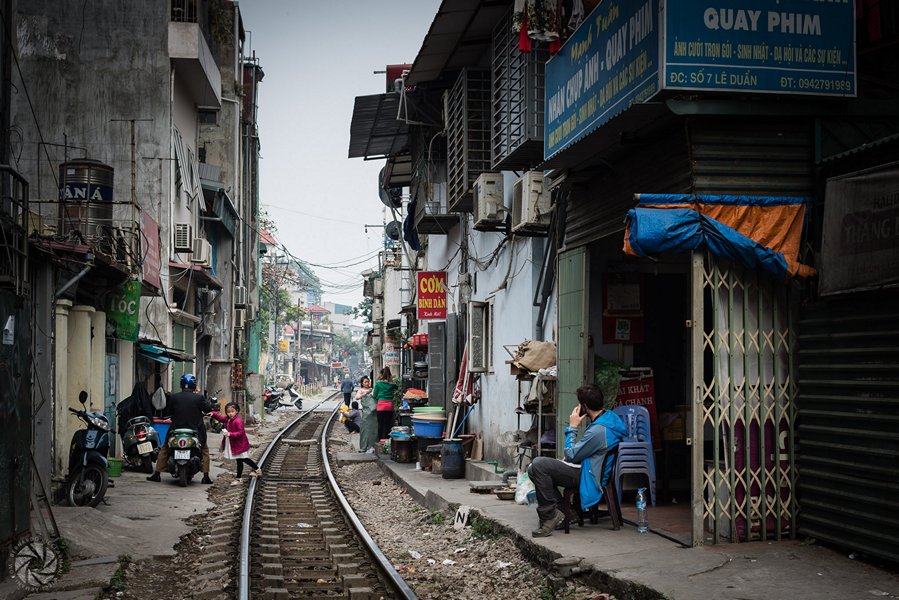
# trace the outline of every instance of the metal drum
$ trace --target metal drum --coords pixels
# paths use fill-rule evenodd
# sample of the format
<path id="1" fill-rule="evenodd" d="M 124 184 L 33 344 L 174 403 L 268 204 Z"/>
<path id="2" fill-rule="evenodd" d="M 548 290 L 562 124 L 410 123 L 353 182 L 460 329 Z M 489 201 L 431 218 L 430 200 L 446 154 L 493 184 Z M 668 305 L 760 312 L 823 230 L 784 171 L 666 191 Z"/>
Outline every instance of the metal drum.
<path id="1" fill-rule="evenodd" d="M 59 210 L 60 223 L 58 231 L 63 235 L 78 230 L 86 239 L 104 235 L 113 224 L 113 196 L 114 168 L 92 159 L 79 159 L 60 164 L 59 170 L 60 197 Z"/>

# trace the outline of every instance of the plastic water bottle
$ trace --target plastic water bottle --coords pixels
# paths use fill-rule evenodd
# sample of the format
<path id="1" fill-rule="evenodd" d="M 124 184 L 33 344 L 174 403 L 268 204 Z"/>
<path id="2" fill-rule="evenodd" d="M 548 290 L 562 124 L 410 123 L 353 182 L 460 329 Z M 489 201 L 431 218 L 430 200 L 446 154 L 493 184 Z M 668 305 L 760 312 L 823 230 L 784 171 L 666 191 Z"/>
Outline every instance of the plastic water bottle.
<path id="1" fill-rule="evenodd" d="M 647 533 L 649 529 L 648 524 L 646 497 L 646 488 L 638 488 L 636 498 L 637 522 L 637 529 L 639 533 Z"/>

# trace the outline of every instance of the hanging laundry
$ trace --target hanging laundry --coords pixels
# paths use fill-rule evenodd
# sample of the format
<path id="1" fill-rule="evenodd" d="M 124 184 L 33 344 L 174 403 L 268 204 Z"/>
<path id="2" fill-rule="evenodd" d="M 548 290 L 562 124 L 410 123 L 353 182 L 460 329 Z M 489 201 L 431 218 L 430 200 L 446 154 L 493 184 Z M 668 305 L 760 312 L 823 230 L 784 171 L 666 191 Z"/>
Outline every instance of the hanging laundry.
<path id="1" fill-rule="evenodd" d="M 526 14 L 528 35 L 532 40 L 551 42 L 560 40 L 561 24 L 561 7 L 560 0 L 527 0 L 526 5 L 527 9 Z"/>

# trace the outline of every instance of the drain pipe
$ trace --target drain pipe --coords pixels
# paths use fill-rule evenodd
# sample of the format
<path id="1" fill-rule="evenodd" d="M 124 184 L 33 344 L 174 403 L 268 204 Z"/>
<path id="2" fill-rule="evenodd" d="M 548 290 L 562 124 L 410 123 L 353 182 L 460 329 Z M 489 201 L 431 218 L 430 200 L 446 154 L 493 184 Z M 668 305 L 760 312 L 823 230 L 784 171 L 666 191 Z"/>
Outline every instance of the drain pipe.
<path id="1" fill-rule="evenodd" d="M 51 299 L 51 305 L 54 305 L 61 295 L 75 284 L 87 274 L 92 269 L 92 265 L 91 265 L 85 267 L 67 282 L 58 290 L 54 293 Z M 87 260 L 92 261 L 94 256 L 90 254 L 87 256 Z"/>

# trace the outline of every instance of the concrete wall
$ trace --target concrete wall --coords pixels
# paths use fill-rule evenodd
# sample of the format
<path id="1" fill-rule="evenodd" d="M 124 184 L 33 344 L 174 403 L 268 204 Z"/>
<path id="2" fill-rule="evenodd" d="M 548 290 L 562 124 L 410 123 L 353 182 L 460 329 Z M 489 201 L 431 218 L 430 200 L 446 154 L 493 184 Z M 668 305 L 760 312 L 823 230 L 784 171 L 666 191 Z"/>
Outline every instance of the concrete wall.
<path id="1" fill-rule="evenodd" d="M 536 326 L 537 308 L 532 306 L 535 286 L 539 276 L 546 238 L 515 238 L 504 246 L 491 262 L 491 256 L 504 237 L 502 233 L 473 231 L 468 227 L 467 232 L 469 260 L 467 269 L 471 275 L 471 300 L 492 302 L 492 370 L 482 376 L 482 400 L 468 419 L 468 431 L 483 433 L 486 460 L 500 460 L 504 466 L 511 466 L 509 456 L 497 443 L 499 434 L 519 429 L 519 420 L 514 411 L 517 406 L 518 385 L 505 362 L 509 357 L 502 345 L 516 345 L 525 340 L 537 337 Z M 448 265 L 448 286 L 453 293 L 448 302 L 448 310 L 461 316 L 463 300 L 459 277 L 462 253 L 457 251 L 462 242 L 463 227 L 456 227 L 446 236 L 429 236 L 425 269 L 440 270 Z M 544 339 L 552 339 L 552 324 L 555 318 L 554 307 L 547 313 Z M 511 205 L 512 174 L 506 174 L 506 206 Z M 531 417 L 522 417 L 520 425 L 524 430 L 530 426 Z"/>

